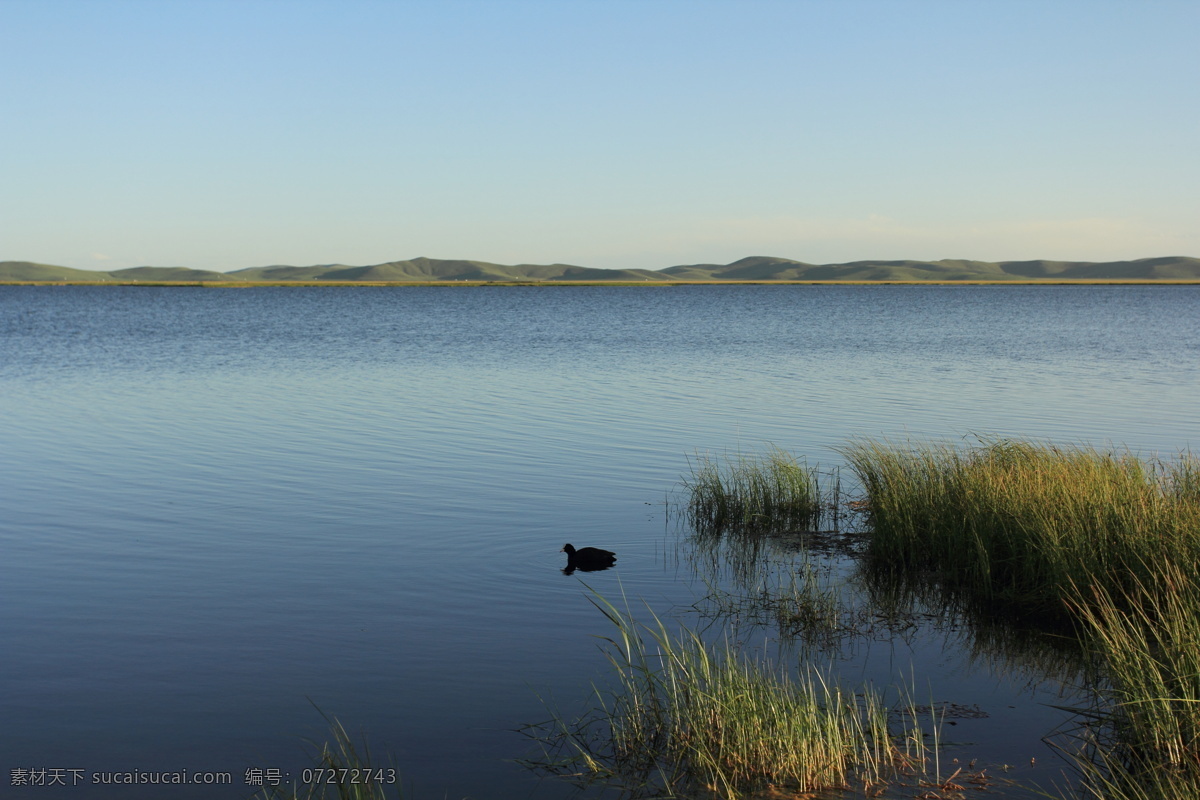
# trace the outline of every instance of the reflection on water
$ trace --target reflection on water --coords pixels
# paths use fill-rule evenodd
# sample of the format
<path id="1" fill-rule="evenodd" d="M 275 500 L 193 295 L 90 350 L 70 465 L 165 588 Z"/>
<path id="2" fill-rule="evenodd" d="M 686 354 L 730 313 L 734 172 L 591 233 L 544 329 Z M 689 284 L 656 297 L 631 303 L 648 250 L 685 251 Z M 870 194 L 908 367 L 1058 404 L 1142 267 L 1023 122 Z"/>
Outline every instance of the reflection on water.
<path id="1" fill-rule="evenodd" d="M 868 560 L 863 522 L 851 511 L 836 529 L 754 531 L 692 527 L 685 513 L 677 514 L 678 558 L 684 560 L 706 588 L 706 593 L 694 606 L 694 628 L 713 641 L 737 642 L 742 650 L 788 665 L 797 677 L 828 667 L 852 686 L 886 688 L 896 702 L 911 710 L 914 695 L 936 731 L 945 764 L 971 765 L 958 781 L 990 771 L 989 787 L 1007 797 L 1039 797 L 1042 790 L 1066 791 L 1075 763 L 1056 757 L 1055 747 L 1073 752 L 1066 732 L 1073 719 L 1068 707 L 1082 707 L 1091 695 L 1085 652 L 1071 630 L 1052 621 L 988 614 L 940 586 L 935 575 L 900 574 Z"/>

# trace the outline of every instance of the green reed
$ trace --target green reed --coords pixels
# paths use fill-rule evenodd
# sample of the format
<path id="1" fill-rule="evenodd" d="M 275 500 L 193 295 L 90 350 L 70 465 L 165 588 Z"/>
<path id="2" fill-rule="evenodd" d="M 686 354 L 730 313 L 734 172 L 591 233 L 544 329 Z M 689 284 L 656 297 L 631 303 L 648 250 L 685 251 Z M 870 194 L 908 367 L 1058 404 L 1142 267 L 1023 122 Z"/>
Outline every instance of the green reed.
<path id="1" fill-rule="evenodd" d="M 618 679 L 613 692 L 596 691 L 599 707 L 589 716 L 570 723 L 556 718 L 548 738 L 559 771 L 620 785 L 633 795 L 740 798 L 773 785 L 797 792 L 859 784 L 879 787 L 903 770 L 922 770 L 928 756 L 924 735 L 911 715 L 900 732 L 889 731 L 889 711 L 874 691 L 849 692 L 831 683 L 815 670 L 797 679 L 738 653 L 733 646 L 713 647 L 687 628 L 673 635 L 657 617 L 652 625 L 641 625 L 600 597 L 594 602 L 618 630 L 606 652 Z"/>
<path id="2" fill-rule="evenodd" d="M 1089 738 L 1092 752 L 1083 765 L 1091 784 L 1102 788 L 1100 795 L 1114 799 L 1200 797 L 1200 594 L 1195 571 L 1170 564 L 1159 569 L 1156 583 L 1135 585 L 1136 603 L 1125 597 L 1115 598 L 1107 588 L 1093 587 L 1090 602 L 1076 605 L 1083 642 L 1100 666 L 1100 702 L 1097 708 L 1083 712 L 1094 720 Z"/>
<path id="3" fill-rule="evenodd" d="M 393 788 L 396 800 L 403 796 L 397 772 L 392 765 L 384 767 L 374 762 L 365 740 L 357 746 L 338 720 L 327 717 L 333 742 L 324 742 L 312 768 L 305 770 L 299 779 L 286 786 L 268 787 L 255 796 L 258 800 L 389 800 L 388 786 Z"/>
<path id="4" fill-rule="evenodd" d="M 691 475 L 683 477 L 683 484 L 689 495 L 688 513 L 693 526 L 702 531 L 745 531 L 808 528 L 818 523 L 824 510 L 817 469 L 809 467 L 779 448 L 771 448 L 765 456 L 733 455 L 723 460 L 703 454 L 691 463 Z"/>
<path id="5" fill-rule="evenodd" d="M 1129 453 L 992 438 L 967 449 L 928 443 L 899 445 L 871 440 L 857 440 L 843 450 L 863 485 L 871 539 L 869 554 L 874 567 L 931 578 L 969 606 L 1053 614 L 1074 622 L 1081 643 L 1095 668 L 1094 684 L 1099 687 L 1095 708 L 1079 711 L 1087 720 L 1077 761 L 1094 795 L 1111 800 L 1151 800 L 1200 795 L 1200 591 L 1195 584 L 1200 568 L 1200 460 L 1187 453 L 1170 462 L 1140 459 Z"/>
<path id="6" fill-rule="evenodd" d="M 933 570 L 942 585 L 961 588 L 985 603 L 1061 613 L 1075 586 L 1084 591 L 1100 582 L 1117 599 L 1134 597 L 1136 585 L 1152 583 L 1161 564 L 1200 565 L 1200 463 L 1188 454 L 1174 462 L 1144 461 L 1128 453 L 1064 447 L 995 438 L 966 449 L 927 443 L 903 446 L 871 440 L 858 440 L 842 450 L 862 483 L 871 533 L 870 555 L 874 563 L 907 570 Z"/>

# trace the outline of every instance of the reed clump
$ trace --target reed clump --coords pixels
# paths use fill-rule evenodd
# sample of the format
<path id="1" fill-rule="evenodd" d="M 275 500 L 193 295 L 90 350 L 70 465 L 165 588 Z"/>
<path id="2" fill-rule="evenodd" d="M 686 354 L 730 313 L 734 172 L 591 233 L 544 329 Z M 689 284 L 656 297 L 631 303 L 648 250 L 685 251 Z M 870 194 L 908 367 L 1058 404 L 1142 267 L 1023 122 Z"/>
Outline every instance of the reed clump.
<path id="1" fill-rule="evenodd" d="M 817 468 L 808 466 L 781 449 L 773 447 L 763 456 L 736 454 L 723 460 L 703 454 L 691 463 L 691 475 L 683 477 L 683 486 L 689 494 L 688 511 L 691 523 L 700 532 L 781 530 L 810 528 L 818 523 L 824 510 Z"/>
<path id="2" fill-rule="evenodd" d="M 1136 586 L 1154 583 L 1163 564 L 1200 565 L 1200 462 L 1187 454 L 1175 462 L 1143 461 L 1132 454 L 994 438 L 965 449 L 930 443 L 901 445 L 862 439 L 842 449 L 866 492 L 863 504 L 871 530 L 869 553 L 874 564 L 905 570 L 933 570 L 943 586 L 963 589 L 987 604 L 1040 612 L 1064 613 L 1064 601 L 1085 598 L 1100 586 L 1119 604 L 1137 596 Z"/>
<path id="3" fill-rule="evenodd" d="M 595 603 L 618 629 L 607 652 L 618 679 L 614 691 L 596 694 L 601 704 L 590 716 L 568 723 L 557 719 L 553 738 L 559 771 L 619 785 L 631 796 L 723 797 L 733 800 L 773 786 L 797 792 L 862 785 L 879 786 L 901 771 L 920 769 L 926 760 L 924 737 L 913 719 L 899 732 L 889 731 L 889 711 L 874 691 L 849 692 L 825 680 L 817 671 L 795 679 L 738 653 L 732 646 L 714 647 L 688 629 L 671 635 L 660 620 L 643 627 L 601 598 Z"/>
<path id="4" fill-rule="evenodd" d="M 1079 603 L 1074 609 L 1081 623 L 1081 638 L 1100 669 L 1098 707 L 1083 712 L 1092 722 L 1085 737 L 1093 752 L 1084 762 L 1085 773 L 1100 795 L 1115 799 L 1200 797 L 1200 588 L 1196 584 L 1196 572 L 1172 564 L 1161 569 L 1156 583 L 1135 585 L 1136 602 L 1113 596 L 1110 590 L 1095 586 L 1089 603 Z"/>
<path id="5" fill-rule="evenodd" d="M 1172 461 L 1142 460 L 1129 453 L 992 438 L 967 449 L 928 443 L 899 445 L 871 440 L 857 440 L 843 450 L 862 484 L 871 538 L 868 550 L 873 566 L 930 577 L 968 606 L 1053 614 L 1072 623 L 1094 670 L 1095 708 L 1077 709 L 1085 720 L 1077 760 L 1092 794 L 1110 800 L 1148 800 L 1200 796 L 1200 586 L 1200 460 L 1187 453 Z"/>

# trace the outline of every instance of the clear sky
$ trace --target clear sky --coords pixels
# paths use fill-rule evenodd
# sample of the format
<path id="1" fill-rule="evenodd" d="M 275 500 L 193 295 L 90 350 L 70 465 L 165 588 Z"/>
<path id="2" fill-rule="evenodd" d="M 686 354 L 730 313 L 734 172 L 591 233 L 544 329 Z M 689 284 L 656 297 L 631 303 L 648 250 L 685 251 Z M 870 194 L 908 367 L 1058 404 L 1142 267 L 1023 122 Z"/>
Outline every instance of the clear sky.
<path id="1" fill-rule="evenodd" d="M 415 257 L 652 268 L 770 254 L 818 264 L 874 258 L 1011 260 L 1037 258 L 1098 261 L 1169 255 L 1200 256 L 1200 1 L 791 0 L 324 1 L 282 0 L 0 0 L 0 258 L 102 270 L 144 265 L 229 269 L 276 264 L 370 264 Z"/>

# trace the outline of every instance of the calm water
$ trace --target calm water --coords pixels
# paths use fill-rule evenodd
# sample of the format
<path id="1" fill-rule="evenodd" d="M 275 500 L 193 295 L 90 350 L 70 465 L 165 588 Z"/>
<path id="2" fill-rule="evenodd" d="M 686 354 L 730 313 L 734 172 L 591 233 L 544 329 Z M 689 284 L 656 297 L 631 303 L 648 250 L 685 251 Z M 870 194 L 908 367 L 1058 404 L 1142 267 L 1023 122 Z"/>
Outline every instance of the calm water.
<path id="1" fill-rule="evenodd" d="M 994 287 L 364 288 L 208 289 L 0 287 L 0 746 L 5 796 L 36 798 L 164 797 L 160 787 L 9 788 L 12 769 L 81 770 L 86 782 L 102 771 L 174 770 L 230 772 L 231 788 L 171 789 L 170 797 L 245 797 L 247 767 L 298 771 L 309 764 L 302 738 L 325 739 L 325 725 L 314 704 L 395 757 L 412 797 L 566 798 L 568 786 L 539 779 L 511 762 L 529 751 L 514 727 L 545 718 L 544 698 L 572 711 L 606 674 L 595 636 L 609 633 L 582 585 L 681 617 L 708 589 L 664 503 L 695 452 L 758 451 L 770 442 L 831 467 L 841 461 L 835 449 L 853 435 L 961 437 L 976 432 L 1128 446 L 1147 455 L 1200 446 L 1200 289 L 1191 287 Z M 1018 665 L 964 653 L 951 636 L 925 629 L 906 640 L 862 643 L 839 666 L 847 681 L 906 682 L 940 701 L 979 705 L 989 719 L 964 719 L 952 730 L 964 753 L 991 763 L 1040 764 L 1012 775 L 1053 781 L 1054 756 L 1039 740 L 1065 717 L 1045 706 L 1057 697 L 1058 683 Z M 617 569 L 566 577 L 560 547 L 567 541 L 619 551 Z"/>

